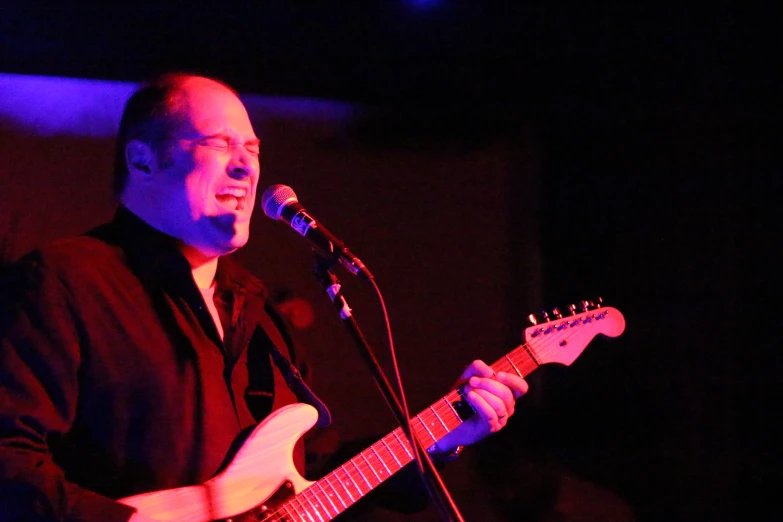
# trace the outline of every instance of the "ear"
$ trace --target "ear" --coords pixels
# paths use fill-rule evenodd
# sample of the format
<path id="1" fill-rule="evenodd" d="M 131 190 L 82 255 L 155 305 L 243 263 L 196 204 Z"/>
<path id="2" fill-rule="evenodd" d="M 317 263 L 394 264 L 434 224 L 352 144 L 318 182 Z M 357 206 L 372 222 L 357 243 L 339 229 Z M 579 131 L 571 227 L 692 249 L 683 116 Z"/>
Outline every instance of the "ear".
<path id="1" fill-rule="evenodd" d="M 152 173 L 153 169 L 154 155 L 150 146 L 146 143 L 139 140 L 132 140 L 127 143 L 125 150 L 125 156 L 126 162 L 130 175 L 134 177 L 148 178 Z"/>

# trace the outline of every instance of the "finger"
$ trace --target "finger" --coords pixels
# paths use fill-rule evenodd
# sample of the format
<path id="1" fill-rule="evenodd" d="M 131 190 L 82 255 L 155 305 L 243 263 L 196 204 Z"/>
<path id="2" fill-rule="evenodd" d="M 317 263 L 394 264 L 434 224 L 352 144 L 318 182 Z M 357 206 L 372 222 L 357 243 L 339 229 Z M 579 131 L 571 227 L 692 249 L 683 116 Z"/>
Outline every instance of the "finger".
<path id="1" fill-rule="evenodd" d="M 513 394 L 514 398 L 518 399 L 528 392 L 529 386 L 527 382 L 521 377 L 519 375 L 505 372 L 498 372 L 496 376 L 496 380 L 509 388 Z"/>
<path id="2" fill-rule="evenodd" d="M 475 389 L 474 391 L 486 402 L 493 408 L 496 420 L 499 422 L 507 418 L 513 414 L 513 412 L 505 402 L 499 397 L 491 393 L 481 389 Z"/>
<path id="3" fill-rule="evenodd" d="M 468 401 L 481 418 L 488 423 L 490 430 L 494 432 L 501 428 L 503 424 L 503 420 L 507 415 L 503 415 L 504 405 L 498 398 L 482 390 L 471 390 L 467 395 Z"/>
<path id="4" fill-rule="evenodd" d="M 513 413 L 515 405 L 515 396 L 510 388 L 497 380 L 490 378 L 471 377 L 468 382 L 468 385 L 475 389 L 481 389 L 496 396 L 504 403 L 505 409 L 509 414 Z"/>
<path id="5" fill-rule="evenodd" d="M 499 425 L 496 411 L 488 401 L 476 390 L 472 390 L 466 394 L 467 400 L 483 421 L 487 422 L 490 428 L 493 429 Z"/>
<path id="6" fill-rule="evenodd" d="M 491 377 L 496 373 L 487 364 L 480 360 L 475 360 L 467 366 L 460 377 L 460 380 L 466 380 L 473 376 L 486 377 Z"/>

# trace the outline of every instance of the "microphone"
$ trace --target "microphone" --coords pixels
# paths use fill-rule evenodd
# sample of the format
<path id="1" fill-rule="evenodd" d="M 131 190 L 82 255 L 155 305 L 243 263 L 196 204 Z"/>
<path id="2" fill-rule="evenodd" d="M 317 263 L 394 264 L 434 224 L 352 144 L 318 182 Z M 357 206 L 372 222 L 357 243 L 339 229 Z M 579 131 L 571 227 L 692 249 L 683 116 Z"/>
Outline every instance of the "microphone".
<path id="1" fill-rule="evenodd" d="M 295 193 L 289 186 L 279 184 L 268 187 L 262 195 L 262 207 L 265 214 L 272 219 L 286 222 L 297 232 L 308 240 L 319 250 L 328 257 L 339 262 L 354 274 L 373 281 L 373 276 L 361 260 L 349 251 L 343 242 L 338 239 L 306 211 L 299 202 Z"/>

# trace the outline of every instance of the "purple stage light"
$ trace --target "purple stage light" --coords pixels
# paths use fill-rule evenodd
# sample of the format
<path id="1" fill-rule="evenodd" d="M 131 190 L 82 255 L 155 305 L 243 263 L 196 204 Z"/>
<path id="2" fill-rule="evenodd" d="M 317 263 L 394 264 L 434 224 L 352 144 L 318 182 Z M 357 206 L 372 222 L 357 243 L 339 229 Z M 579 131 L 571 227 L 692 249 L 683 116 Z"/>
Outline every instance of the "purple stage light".
<path id="1" fill-rule="evenodd" d="M 54 136 L 58 135 L 79 137 L 110 138 L 116 135 L 124 104 L 139 84 L 129 82 L 8 74 L 0 74 L 0 124 L 9 126 L 14 130 L 44 136 Z M 350 119 L 358 107 L 349 103 L 305 98 L 268 97 L 256 95 L 241 95 L 253 121 L 262 121 L 266 118 L 277 118 L 305 123 L 331 124 L 344 122 Z"/>

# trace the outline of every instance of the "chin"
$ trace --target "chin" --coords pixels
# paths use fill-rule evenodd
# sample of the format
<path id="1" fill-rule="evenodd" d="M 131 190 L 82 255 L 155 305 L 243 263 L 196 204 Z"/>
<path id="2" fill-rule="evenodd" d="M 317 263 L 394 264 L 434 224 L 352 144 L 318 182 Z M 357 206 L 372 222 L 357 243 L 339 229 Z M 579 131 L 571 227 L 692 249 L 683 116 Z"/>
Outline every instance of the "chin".
<path id="1" fill-rule="evenodd" d="M 247 236 L 235 236 L 230 238 L 215 238 L 211 241 L 202 241 L 193 246 L 198 250 L 210 257 L 218 257 L 230 254 L 247 244 Z"/>
<path id="2" fill-rule="evenodd" d="M 247 243 L 249 238 L 249 233 L 237 233 L 228 241 L 226 245 L 232 252 L 237 249 L 244 247 Z"/>
<path id="3" fill-rule="evenodd" d="M 249 238 L 249 228 L 248 224 L 233 222 L 227 222 L 227 220 L 217 221 L 218 227 L 213 226 L 209 232 L 205 235 L 206 242 L 210 243 L 210 249 L 214 251 L 219 255 L 225 255 L 245 246 Z"/>

